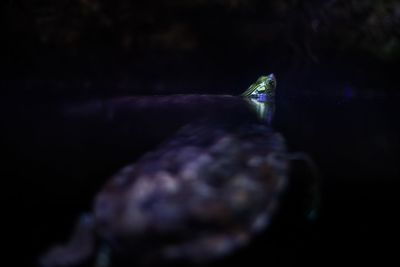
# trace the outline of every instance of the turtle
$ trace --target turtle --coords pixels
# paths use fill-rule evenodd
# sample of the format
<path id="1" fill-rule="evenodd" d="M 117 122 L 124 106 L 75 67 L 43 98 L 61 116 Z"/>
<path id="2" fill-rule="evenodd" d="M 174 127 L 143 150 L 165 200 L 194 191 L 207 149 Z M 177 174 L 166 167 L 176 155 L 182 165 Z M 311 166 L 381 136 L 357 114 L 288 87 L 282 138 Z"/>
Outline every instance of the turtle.
<path id="1" fill-rule="evenodd" d="M 144 265 L 152 265 L 167 262 L 182 262 L 199 263 L 210 262 L 224 257 L 249 244 L 255 236 L 266 229 L 271 222 L 289 182 L 289 173 L 290 161 L 301 156 L 289 153 L 283 136 L 268 125 L 252 123 L 237 125 L 231 124 L 223 125 L 199 123 L 193 123 L 184 126 L 173 136 L 166 140 L 157 148 L 146 153 L 134 163 L 127 165 L 110 178 L 95 197 L 92 212 L 83 215 L 78 221 L 69 241 L 65 244 L 52 248 L 39 259 L 40 265 L 44 267 L 78 266 L 93 259 L 95 267 L 126 266 L 135 264 Z M 275 96 L 276 77 L 272 74 L 260 78 L 241 96 L 247 98 L 257 98 L 262 103 L 271 102 Z M 268 95 L 268 100 L 261 96 L 262 94 Z"/>

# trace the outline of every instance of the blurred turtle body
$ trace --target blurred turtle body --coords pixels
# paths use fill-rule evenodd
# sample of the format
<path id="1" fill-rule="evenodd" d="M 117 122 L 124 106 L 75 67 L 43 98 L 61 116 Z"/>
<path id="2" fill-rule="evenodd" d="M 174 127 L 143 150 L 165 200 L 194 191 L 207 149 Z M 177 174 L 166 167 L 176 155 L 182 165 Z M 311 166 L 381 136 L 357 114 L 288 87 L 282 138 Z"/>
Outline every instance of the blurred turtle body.
<path id="1" fill-rule="evenodd" d="M 273 217 L 283 193 L 288 183 L 289 159 L 284 138 L 266 125 L 252 123 L 239 125 L 194 123 L 185 126 L 173 136 L 156 149 L 147 153 L 136 162 L 127 166 L 113 176 L 96 196 L 92 213 L 84 216 L 78 223 L 69 243 L 52 249 L 41 260 L 41 265 L 49 267 L 78 265 L 97 254 L 97 266 L 119 266 L 118 262 L 128 266 L 128 263 L 151 264 L 173 261 L 202 262 L 220 258 L 247 244 L 257 233 L 265 229 Z"/>
<path id="2" fill-rule="evenodd" d="M 223 256 L 248 243 L 254 234 L 266 228 L 273 215 L 288 178 L 288 161 L 286 157 L 286 148 L 282 136 L 273 132 L 270 128 L 259 125 L 242 126 L 236 129 L 193 125 L 185 127 L 174 137 L 155 150 L 145 155 L 134 164 L 126 167 L 112 177 L 96 197 L 92 215 L 87 215 L 81 220 L 69 245 L 51 250 L 42 260 L 43 266 L 59 266 L 73 264 L 88 257 L 97 249 L 93 242 L 96 238 L 108 246 L 116 257 L 125 259 L 131 257 L 146 262 L 150 260 L 183 260 L 192 262 L 205 261 Z"/>

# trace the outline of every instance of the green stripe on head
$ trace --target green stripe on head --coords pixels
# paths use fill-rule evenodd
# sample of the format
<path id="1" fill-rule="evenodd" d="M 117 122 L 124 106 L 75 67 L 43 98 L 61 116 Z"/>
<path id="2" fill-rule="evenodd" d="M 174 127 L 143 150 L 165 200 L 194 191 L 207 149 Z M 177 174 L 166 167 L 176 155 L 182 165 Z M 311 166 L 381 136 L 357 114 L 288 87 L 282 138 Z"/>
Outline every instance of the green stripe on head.
<path id="1" fill-rule="evenodd" d="M 264 76 L 259 77 L 256 82 L 251 85 L 250 86 L 243 94 L 242 92 L 242 96 L 248 97 L 259 94 L 264 93 L 266 94 L 269 100 L 269 101 L 273 101 L 275 96 L 276 86 L 276 80 L 275 75 L 271 73 L 270 75 Z"/>

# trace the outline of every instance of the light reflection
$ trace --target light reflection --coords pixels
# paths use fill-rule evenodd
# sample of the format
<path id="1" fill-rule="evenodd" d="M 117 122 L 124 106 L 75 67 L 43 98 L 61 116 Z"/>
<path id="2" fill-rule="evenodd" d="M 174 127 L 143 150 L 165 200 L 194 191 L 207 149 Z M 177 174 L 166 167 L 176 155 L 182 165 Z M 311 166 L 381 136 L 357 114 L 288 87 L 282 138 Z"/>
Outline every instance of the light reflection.
<path id="1" fill-rule="evenodd" d="M 275 102 L 273 101 L 267 101 L 267 98 L 265 94 L 260 94 L 255 98 L 247 98 L 245 99 L 251 106 L 253 110 L 257 113 L 257 117 L 262 121 L 268 123 L 266 124 L 270 124 L 272 123 L 272 119 L 275 111 Z"/>

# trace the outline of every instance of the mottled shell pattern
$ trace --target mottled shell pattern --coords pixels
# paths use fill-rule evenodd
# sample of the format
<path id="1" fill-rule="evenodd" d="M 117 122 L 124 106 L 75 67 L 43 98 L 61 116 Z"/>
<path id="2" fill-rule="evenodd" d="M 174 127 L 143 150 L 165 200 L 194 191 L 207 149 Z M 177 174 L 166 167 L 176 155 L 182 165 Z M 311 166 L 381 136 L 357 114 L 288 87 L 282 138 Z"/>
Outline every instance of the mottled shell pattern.
<path id="1" fill-rule="evenodd" d="M 194 127 L 186 127 L 178 135 L 158 149 L 147 154 L 135 164 L 125 168 L 113 177 L 96 198 L 94 210 L 94 218 L 98 235 L 116 250 L 125 251 L 135 250 L 143 257 L 155 255 L 168 259 L 186 259 L 192 261 L 202 261 L 222 256 L 247 243 L 254 233 L 264 229 L 268 224 L 278 203 L 279 198 L 287 183 L 288 162 L 285 156 L 286 150 L 283 138 L 266 127 L 258 125 L 239 127 L 233 131 L 221 128 Z M 150 245 L 152 251 L 146 251 Z"/>

